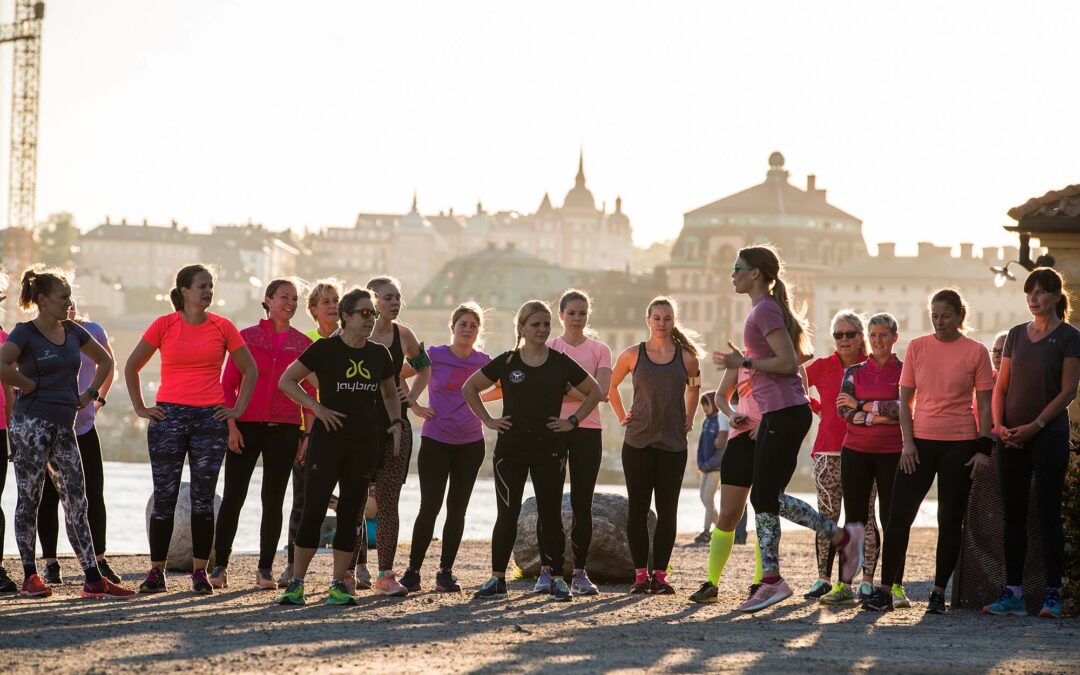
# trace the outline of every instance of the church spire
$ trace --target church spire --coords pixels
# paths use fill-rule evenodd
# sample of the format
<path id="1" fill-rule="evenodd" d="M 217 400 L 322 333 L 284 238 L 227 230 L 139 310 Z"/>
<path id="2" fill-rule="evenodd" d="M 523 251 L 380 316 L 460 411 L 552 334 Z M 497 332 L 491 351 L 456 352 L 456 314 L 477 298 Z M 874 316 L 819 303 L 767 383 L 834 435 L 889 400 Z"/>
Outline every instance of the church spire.
<path id="1" fill-rule="evenodd" d="M 578 172 L 575 179 L 575 186 L 580 187 L 584 187 L 585 183 L 585 177 L 583 165 L 583 146 L 579 150 L 579 165 Z"/>

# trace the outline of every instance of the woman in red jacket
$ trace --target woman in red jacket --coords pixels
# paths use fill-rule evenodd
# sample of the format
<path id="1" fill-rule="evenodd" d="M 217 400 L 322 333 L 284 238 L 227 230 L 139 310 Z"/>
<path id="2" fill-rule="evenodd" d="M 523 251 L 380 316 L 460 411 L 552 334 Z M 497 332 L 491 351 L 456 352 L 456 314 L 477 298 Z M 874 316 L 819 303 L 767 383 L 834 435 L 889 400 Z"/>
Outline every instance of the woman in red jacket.
<path id="1" fill-rule="evenodd" d="M 258 458 L 263 458 L 262 500 L 262 518 L 260 532 L 260 555 L 254 584 L 258 589 L 271 590 L 278 588 L 270 572 L 282 529 L 282 506 L 293 463 L 301 442 L 301 408 L 278 389 L 277 384 L 282 374 L 313 341 L 290 324 L 298 305 L 298 284 L 290 279 L 275 279 L 268 285 L 262 305 L 268 318 L 240 332 L 257 364 L 259 376 L 254 394 L 243 415 L 237 420 L 229 419 L 228 451 L 226 455 L 224 492 L 217 522 L 215 543 L 216 565 L 210 577 L 210 583 L 217 588 L 227 587 L 227 569 L 240 513 L 247 495 L 250 480 Z M 242 377 L 231 356 L 226 365 L 222 381 L 226 406 L 232 406 L 237 398 Z M 309 394 L 314 395 L 315 387 L 304 382 Z"/>

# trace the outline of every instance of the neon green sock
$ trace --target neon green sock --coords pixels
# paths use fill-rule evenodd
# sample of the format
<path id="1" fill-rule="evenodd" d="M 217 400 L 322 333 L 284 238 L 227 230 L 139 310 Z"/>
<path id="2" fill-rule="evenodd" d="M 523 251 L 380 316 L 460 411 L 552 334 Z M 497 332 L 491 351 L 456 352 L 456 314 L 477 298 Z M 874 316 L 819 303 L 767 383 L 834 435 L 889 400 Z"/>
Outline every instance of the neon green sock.
<path id="1" fill-rule="evenodd" d="M 754 575 L 753 584 L 760 584 L 763 576 L 763 569 L 760 545 L 755 541 L 754 550 L 755 555 L 754 560 Z"/>
<path id="2" fill-rule="evenodd" d="M 715 586 L 719 581 L 734 545 L 734 531 L 724 531 L 714 528 L 711 537 L 708 564 L 707 580 Z"/>

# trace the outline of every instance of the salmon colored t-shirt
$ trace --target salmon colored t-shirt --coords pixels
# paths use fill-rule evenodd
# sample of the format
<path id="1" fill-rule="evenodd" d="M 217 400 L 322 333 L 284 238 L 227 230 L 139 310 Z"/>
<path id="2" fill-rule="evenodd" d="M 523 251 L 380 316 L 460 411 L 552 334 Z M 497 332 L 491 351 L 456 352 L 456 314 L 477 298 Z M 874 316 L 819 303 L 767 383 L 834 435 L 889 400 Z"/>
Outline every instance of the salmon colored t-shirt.
<path id="1" fill-rule="evenodd" d="M 548 341 L 548 347 L 569 356 L 591 375 L 595 378 L 599 369 L 606 368 L 610 370 L 612 366 L 611 349 L 604 343 L 591 338 L 586 338 L 582 344 L 575 346 L 571 345 L 560 336 Z M 601 429 L 600 405 L 597 405 L 586 418 L 580 421 L 580 428 Z M 564 420 L 577 411 L 581 404 L 580 400 L 564 401 L 560 414 Z"/>
<path id="2" fill-rule="evenodd" d="M 978 391 L 991 391 L 994 386 L 991 361 L 987 348 L 980 343 L 963 335 L 951 342 L 941 342 L 933 334 L 913 339 L 906 351 L 899 383 L 900 387 L 915 388 L 913 429 L 915 438 L 947 441 L 975 439 L 978 435 L 977 423 L 974 411 L 974 393 Z"/>
<path id="3" fill-rule="evenodd" d="M 143 335 L 143 339 L 161 352 L 161 383 L 156 396 L 156 403 L 170 403 L 202 407 L 224 404 L 224 396 L 221 384 L 222 367 L 227 355 L 244 346 L 244 340 L 232 322 L 216 314 L 207 313 L 208 320 L 198 325 L 186 323 L 180 311 L 157 318 Z"/>

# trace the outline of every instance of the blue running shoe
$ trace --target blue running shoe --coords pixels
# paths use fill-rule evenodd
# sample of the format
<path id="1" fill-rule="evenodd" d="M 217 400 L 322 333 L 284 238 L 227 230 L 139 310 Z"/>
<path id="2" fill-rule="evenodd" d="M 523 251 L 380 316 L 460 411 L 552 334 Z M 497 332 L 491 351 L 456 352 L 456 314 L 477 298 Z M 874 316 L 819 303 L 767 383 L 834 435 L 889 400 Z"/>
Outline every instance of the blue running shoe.
<path id="1" fill-rule="evenodd" d="M 1040 618 L 1051 618 L 1060 619 L 1062 615 L 1060 596 L 1060 589 L 1047 587 L 1043 606 L 1039 614 Z"/>
<path id="2" fill-rule="evenodd" d="M 553 577 L 550 569 L 544 566 L 541 571 L 533 590 L 534 593 L 552 594 Z"/>
<path id="3" fill-rule="evenodd" d="M 1006 586 L 1002 590 L 998 600 L 983 607 L 983 613 L 999 616 L 1016 616 L 1020 617 L 1027 616 L 1027 612 L 1022 598 L 1017 597 L 1011 589 Z"/>
<path id="4" fill-rule="evenodd" d="M 508 595 L 506 582 L 504 578 L 492 576 L 489 580 L 482 585 L 476 592 L 474 596 L 479 599 L 499 599 L 506 598 Z"/>

